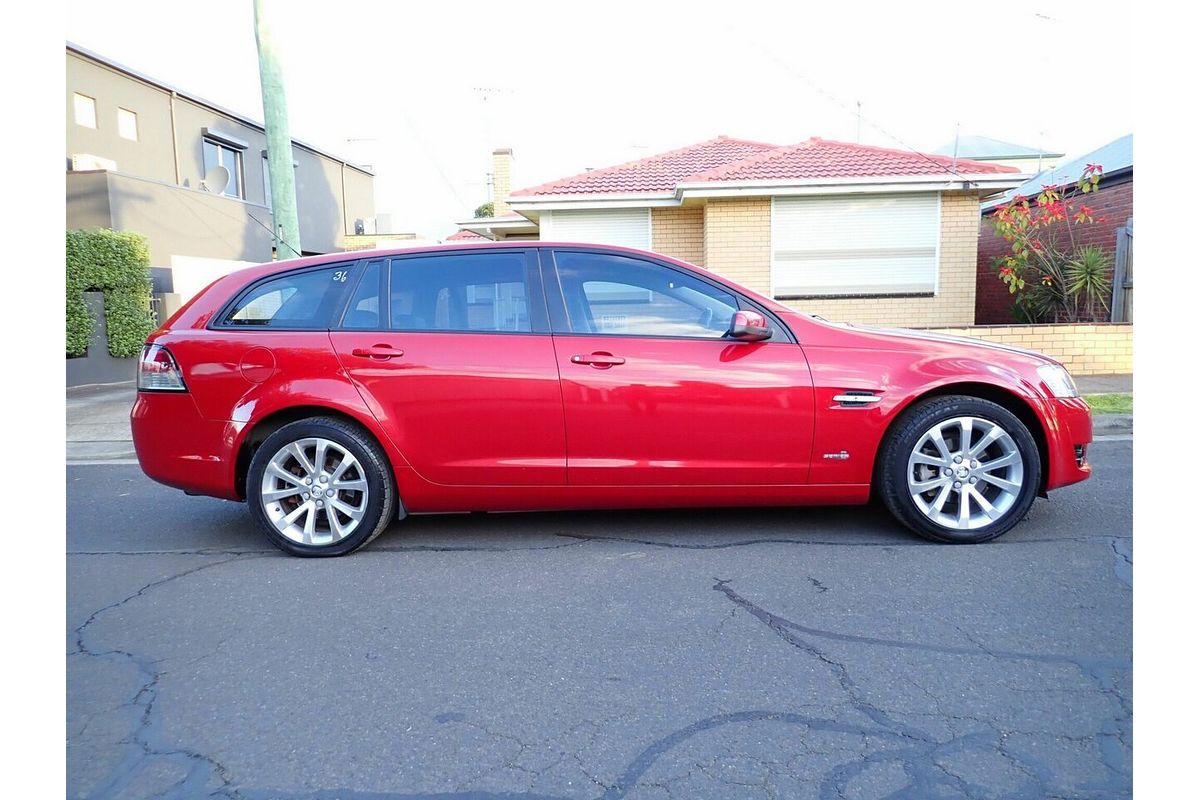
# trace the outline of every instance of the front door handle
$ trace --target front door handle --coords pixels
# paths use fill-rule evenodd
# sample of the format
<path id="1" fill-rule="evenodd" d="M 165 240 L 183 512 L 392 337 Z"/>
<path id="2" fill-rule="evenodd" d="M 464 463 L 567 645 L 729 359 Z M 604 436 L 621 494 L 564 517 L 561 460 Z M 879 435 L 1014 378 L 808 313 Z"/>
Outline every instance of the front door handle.
<path id="1" fill-rule="evenodd" d="M 617 365 L 625 364 L 625 359 L 605 352 L 596 352 L 588 355 L 574 355 L 570 359 L 572 363 L 589 365 L 595 368 L 605 369 Z"/>
<path id="2" fill-rule="evenodd" d="M 356 357 L 369 358 L 379 360 L 385 360 L 404 356 L 404 351 L 387 345 L 375 345 L 370 347 L 356 348 L 352 349 L 351 354 Z"/>

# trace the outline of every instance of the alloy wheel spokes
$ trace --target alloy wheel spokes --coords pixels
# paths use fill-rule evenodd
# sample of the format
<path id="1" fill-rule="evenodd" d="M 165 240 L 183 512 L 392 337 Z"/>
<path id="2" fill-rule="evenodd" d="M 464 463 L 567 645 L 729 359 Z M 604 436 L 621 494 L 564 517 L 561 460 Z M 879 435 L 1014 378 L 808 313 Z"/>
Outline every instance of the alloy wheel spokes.
<path id="1" fill-rule="evenodd" d="M 908 459 L 907 483 L 910 496 L 920 512 L 943 527 L 959 530 L 970 530 L 986 526 L 1003 517 L 1015 504 L 1023 486 L 1024 462 L 1013 437 L 998 424 L 982 417 L 964 416 L 943 420 L 930 427 L 918 440 Z"/>
<path id="2" fill-rule="evenodd" d="M 292 442 L 279 449 L 266 465 L 260 489 L 260 502 L 269 519 L 280 533 L 294 542 L 311 545 L 327 545 L 337 542 L 355 531 L 364 518 L 369 498 L 369 486 L 359 461 L 340 444 L 328 439 L 313 437 Z"/>

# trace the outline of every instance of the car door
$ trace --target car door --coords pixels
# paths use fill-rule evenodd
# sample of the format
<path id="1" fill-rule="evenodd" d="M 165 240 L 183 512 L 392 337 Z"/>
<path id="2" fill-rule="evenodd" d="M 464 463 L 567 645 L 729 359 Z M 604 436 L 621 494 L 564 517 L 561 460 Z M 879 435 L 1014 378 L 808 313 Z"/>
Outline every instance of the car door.
<path id="1" fill-rule="evenodd" d="M 505 249 L 412 254 L 368 262 L 338 328 L 329 334 L 342 365 L 410 465 L 427 480 L 448 485 L 563 485 L 565 481 L 565 439 L 562 401 L 536 257 L 531 249 Z"/>
<path id="2" fill-rule="evenodd" d="M 814 407 L 812 380 L 802 350 L 778 324 L 770 341 L 738 342 L 726 337 L 734 310 L 751 305 L 722 286 L 664 262 L 610 252 L 562 248 L 552 251 L 550 306 L 567 429 L 568 483 L 575 485 L 791 485 L 807 483 L 813 434 Z"/>

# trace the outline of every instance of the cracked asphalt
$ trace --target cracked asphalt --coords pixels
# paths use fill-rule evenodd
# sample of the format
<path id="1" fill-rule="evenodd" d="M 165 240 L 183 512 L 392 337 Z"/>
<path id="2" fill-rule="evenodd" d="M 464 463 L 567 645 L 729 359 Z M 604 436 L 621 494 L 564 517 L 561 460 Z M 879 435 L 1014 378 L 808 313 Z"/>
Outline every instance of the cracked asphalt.
<path id="1" fill-rule="evenodd" d="M 1093 444 L 1094 478 L 1037 503 L 1024 523 L 994 544 L 966 547 L 929 545 L 903 531 L 877 508 L 721 510 L 415 517 L 395 525 L 362 553 L 334 560 L 292 560 L 264 544 L 242 505 L 186 495 L 149 482 L 135 465 L 67 467 L 67 791 L 71 798 L 450 799 L 915 798 L 1119 798 L 1131 796 L 1132 442 L 1110 441 Z"/>

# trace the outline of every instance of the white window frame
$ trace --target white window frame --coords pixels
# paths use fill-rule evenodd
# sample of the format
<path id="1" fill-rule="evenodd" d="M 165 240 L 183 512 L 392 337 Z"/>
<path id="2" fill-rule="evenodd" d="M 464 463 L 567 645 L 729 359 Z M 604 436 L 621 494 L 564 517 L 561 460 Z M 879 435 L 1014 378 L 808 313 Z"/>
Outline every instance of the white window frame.
<path id="1" fill-rule="evenodd" d="M 882 298 L 897 297 L 928 298 L 940 296 L 941 256 L 943 193 L 939 191 L 936 195 L 936 206 L 933 289 L 932 294 L 925 292 L 855 292 L 851 291 L 835 294 L 823 294 L 787 295 L 781 298 L 776 289 L 776 269 L 775 264 L 776 208 L 778 197 L 772 196 L 771 201 L 770 234 L 769 250 L 770 298 L 775 299 L 814 301 L 863 298 Z M 812 196 L 812 199 L 844 199 L 855 195 Z M 870 193 L 882 196 L 887 193 Z"/>
<path id="2" fill-rule="evenodd" d="M 98 115 L 97 102 L 95 98 L 78 92 L 73 92 L 73 117 L 76 125 L 92 129 L 98 129 Z M 80 100 L 87 100 L 90 104 L 91 125 L 81 120 L 80 115 Z"/>

